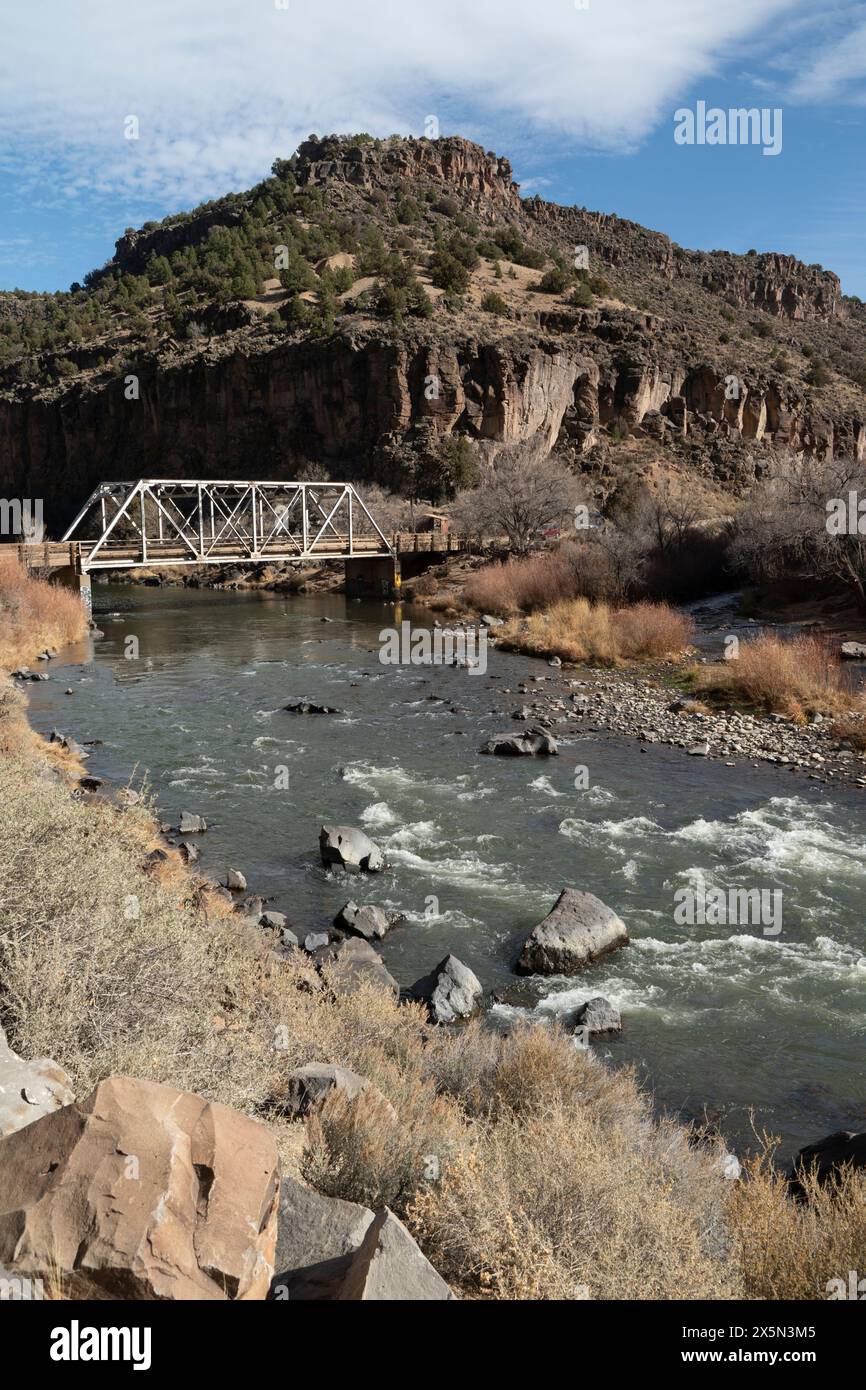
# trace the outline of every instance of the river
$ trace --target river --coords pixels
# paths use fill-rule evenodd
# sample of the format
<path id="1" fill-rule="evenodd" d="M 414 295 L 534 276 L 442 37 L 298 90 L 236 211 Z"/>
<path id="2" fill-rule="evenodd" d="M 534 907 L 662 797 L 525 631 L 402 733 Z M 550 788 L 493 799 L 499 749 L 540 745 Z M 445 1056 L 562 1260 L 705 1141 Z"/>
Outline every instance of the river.
<path id="1" fill-rule="evenodd" d="M 864 1039 L 866 1024 L 866 941 L 862 897 L 866 881 L 866 807 L 860 792 L 825 788 L 776 770 L 726 765 L 603 735 L 576 736 L 551 760 L 480 757 L 483 739 L 511 726 L 518 682 L 549 671 L 543 663 L 491 650 L 486 675 L 446 667 L 383 666 L 378 632 L 396 621 L 394 607 L 350 603 L 336 595 L 303 596 L 100 586 L 93 591 L 103 640 L 74 649 L 51 666 L 52 681 L 27 687 L 34 726 L 96 741 L 87 770 L 120 784 L 141 785 L 145 773 L 163 818 L 175 825 L 182 809 L 204 814 L 211 827 L 199 840 L 202 870 L 220 878 L 230 864 L 304 932 L 326 924 L 349 897 L 381 903 L 408 918 L 384 943 L 384 959 L 401 984 L 410 984 L 451 950 L 504 1000 L 491 1011 L 494 1023 L 566 1014 L 591 995 L 604 995 L 623 1011 L 624 1034 L 599 1046 L 613 1064 L 633 1062 L 663 1108 L 713 1118 L 736 1148 L 749 1144 L 754 1123 L 782 1136 L 782 1155 L 837 1128 L 865 1128 Z M 565 884 L 594 892 L 625 919 L 633 943 L 578 977 L 520 980 L 510 971 L 522 935 L 549 910 Z M 782 891 L 782 931 L 767 937 L 759 926 L 678 925 L 674 894 L 701 874 L 713 886 Z M 350 882 L 323 869 L 316 849 L 321 822 L 361 825 L 384 849 L 391 866 L 382 876 Z M 336 707 L 337 715 L 297 717 L 282 708 L 298 698 Z M 429 624 L 429 615 L 405 609 L 397 616 Z"/>

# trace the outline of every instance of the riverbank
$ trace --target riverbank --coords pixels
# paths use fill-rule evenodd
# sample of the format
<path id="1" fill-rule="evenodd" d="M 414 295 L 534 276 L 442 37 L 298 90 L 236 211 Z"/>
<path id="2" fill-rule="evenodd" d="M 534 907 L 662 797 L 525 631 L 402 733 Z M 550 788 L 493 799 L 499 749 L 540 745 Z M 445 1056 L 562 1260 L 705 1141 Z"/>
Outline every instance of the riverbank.
<path id="1" fill-rule="evenodd" d="M 473 1023 L 456 1034 L 430 1026 L 420 1011 L 375 990 L 341 996 L 300 952 L 274 953 L 272 938 L 234 911 L 214 882 L 192 872 L 164 837 L 147 805 L 119 805 L 108 788 L 84 792 L 77 767 L 73 780 L 44 772 L 46 745 L 27 737 L 20 693 L 4 691 L 0 785 L 11 828 L 3 847 L 0 1017 L 19 1052 L 55 1057 L 82 1093 L 93 1081 L 119 1071 L 196 1090 L 265 1121 L 277 1137 L 285 1169 L 328 1195 L 375 1205 L 384 1200 L 402 1215 L 438 1269 L 464 1297 L 584 1297 L 639 1298 L 692 1296 L 819 1297 L 843 1250 L 853 1258 L 862 1235 L 856 1202 L 801 1212 L 786 1199 L 784 1184 L 765 1168 L 746 1186 L 721 1179 L 716 1147 L 693 1146 L 688 1129 L 658 1118 L 627 1067 L 610 1073 L 557 1028 L 514 1025 L 509 1037 Z M 335 1111 L 289 1123 L 273 1097 L 284 1094 L 293 1070 L 312 1061 L 338 1063 L 366 1077 L 392 1106 L 398 1122 L 383 1124 L 381 1108 Z M 510 705 L 514 696 L 529 694 L 540 722 L 566 720 L 578 738 L 591 732 L 595 714 L 555 709 L 559 694 L 592 696 L 591 688 L 569 687 L 570 673 L 550 670 L 497 693 Z M 605 718 L 622 718 L 624 692 L 615 689 L 598 702 Z M 429 1182 L 431 1154 L 443 1176 Z M 44 844 L 59 845 L 44 866 Z"/>
<path id="2" fill-rule="evenodd" d="M 181 1086 L 265 1120 L 276 1132 L 286 1169 L 347 1200 L 389 1205 L 405 1218 L 442 1273 L 464 1296 L 524 1298 L 589 1297 L 678 1297 L 685 1286 L 697 1296 L 730 1297 L 739 1289 L 733 1245 L 723 1234 L 729 1196 L 713 1150 L 689 1145 L 686 1131 L 653 1116 L 628 1073 L 608 1074 L 555 1029 L 521 1029 L 508 1039 L 472 1026 L 456 1034 L 429 1026 L 419 1009 L 369 985 L 349 994 L 324 984 L 302 953 L 273 954 L 266 933 L 252 929 L 161 840 L 154 820 L 143 806 L 122 807 L 103 795 L 81 797 L 79 785 L 46 769 L 43 752 L 26 737 L 23 698 L 6 685 L 2 688 L 0 783 L 7 827 L 0 855 L 0 1016 L 14 1048 L 27 1056 L 52 1056 L 82 1095 L 102 1077 L 120 1074 Z M 336 1063 L 362 1073 L 391 1106 L 336 1104 L 313 1119 L 288 1123 L 276 1101 L 297 1067 L 316 1061 Z M 431 1162 L 442 1172 L 431 1184 Z"/>

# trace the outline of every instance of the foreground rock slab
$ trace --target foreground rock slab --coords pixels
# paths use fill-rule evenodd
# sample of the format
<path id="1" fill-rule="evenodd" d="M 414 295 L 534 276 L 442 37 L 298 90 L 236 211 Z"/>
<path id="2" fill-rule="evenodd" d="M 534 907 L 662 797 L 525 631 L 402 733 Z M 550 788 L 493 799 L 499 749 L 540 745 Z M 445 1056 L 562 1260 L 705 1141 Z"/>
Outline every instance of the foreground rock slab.
<path id="1" fill-rule="evenodd" d="M 277 1248 L 277 1270 L 269 1296 L 273 1301 L 454 1301 L 455 1295 L 424 1255 L 408 1231 L 387 1207 L 376 1213 L 366 1207 L 317 1193 L 286 1177 L 281 1191 Z"/>
<path id="2" fill-rule="evenodd" d="M 593 894 L 565 887 L 549 915 L 532 930 L 524 944 L 516 966 L 517 973 L 527 974 L 575 974 L 595 960 L 629 943 L 627 929 L 619 917 Z"/>
<path id="3" fill-rule="evenodd" d="M 278 1164 L 275 1142 L 266 1126 L 226 1107 L 168 1086 L 116 1076 L 100 1083 L 84 1101 L 61 1108 L 0 1141 L 0 1263 L 12 1266 L 17 1274 L 37 1277 L 50 1273 L 59 1280 L 65 1297 L 138 1300 L 175 1299 L 233 1300 L 265 1298 L 272 1277 L 277 1228 Z"/>
<path id="4" fill-rule="evenodd" d="M 432 1020 L 438 1023 L 451 1023 L 471 1016 L 480 1005 L 483 995 L 483 988 L 474 973 L 453 955 L 448 954 L 431 973 L 417 981 L 408 992 L 411 998 L 426 1003 Z"/>
<path id="5" fill-rule="evenodd" d="M 427 1259 L 405 1227 L 389 1209 L 385 1208 L 375 1218 L 366 1231 L 362 1244 L 350 1262 L 338 1297 L 340 1301 L 433 1301 L 455 1300 L 455 1295 Z"/>
<path id="6" fill-rule="evenodd" d="M 71 1079 L 57 1063 L 50 1059 L 25 1060 L 10 1048 L 4 1031 L 0 1027 L 0 1137 L 12 1134 L 44 1116 L 74 1101 Z"/>
<path id="7" fill-rule="evenodd" d="M 321 858 L 325 864 L 336 864 L 351 870 L 367 872 L 379 872 L 386 867 L 384 856 L 378 846 L 361 830 L 353 827 L 339 826 L 322 826 L 319 839 Z"/>

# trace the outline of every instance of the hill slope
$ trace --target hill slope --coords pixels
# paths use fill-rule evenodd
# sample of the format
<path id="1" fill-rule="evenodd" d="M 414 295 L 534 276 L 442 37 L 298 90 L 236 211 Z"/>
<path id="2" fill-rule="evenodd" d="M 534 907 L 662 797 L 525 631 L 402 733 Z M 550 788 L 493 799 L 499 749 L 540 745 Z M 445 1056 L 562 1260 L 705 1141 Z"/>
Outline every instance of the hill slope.
<path id="1" fill-rule="evenodd" d="M 737 487 L 760 472 L 768 447 L 788 447 L 813 455 L 864 453 L 866 444 L 866 306 L 842 296 L 836 275 L 781 254 L 687 252 L 662 235 L 619 218 L 520 197 L 507 162 L 460 138 L 435 140 L 312 137 L 255 188 L 123 234 L 111 261 L 65 295 L 0 294 L 0 495 L 44 497 L 49 528 L 56 533 L 86 493 L 102 479 L 143 475 L 290 477 L 314 462 L 337 476 L 374 478 L 397 488 L 422 454 L 435 475 L 437 451 L 450 435 L 464 435 L 487 456 L 512 443 L 532 441 L 596 475 L 604 492 L 659 458 Z"/>

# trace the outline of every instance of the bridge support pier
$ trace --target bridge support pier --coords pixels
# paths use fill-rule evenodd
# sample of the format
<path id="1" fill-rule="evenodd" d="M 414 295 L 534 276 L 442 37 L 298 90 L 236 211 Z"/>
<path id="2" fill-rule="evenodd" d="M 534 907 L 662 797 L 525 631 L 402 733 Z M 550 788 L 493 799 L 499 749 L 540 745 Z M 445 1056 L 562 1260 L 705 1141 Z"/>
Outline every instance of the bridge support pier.
<path id="1" fill-rule="evenodd" d="M 79 594 L 88 616 L 92 616 L 92 589 L 90 573 L 80 572 L 73 566 L 67 566 L 51 572 L 50 581 L 73 591 Z"/>
<path id="2" fill-rule="evenodd" d="M 374 600 L 380 599 L 390 600 L 400 598 L 401 580 L 400 560 L 396 556 L 384 555 L 384 556 L 364 558 L 346 558 L 345 563 L 345 588 L 347 596 Z"/>

